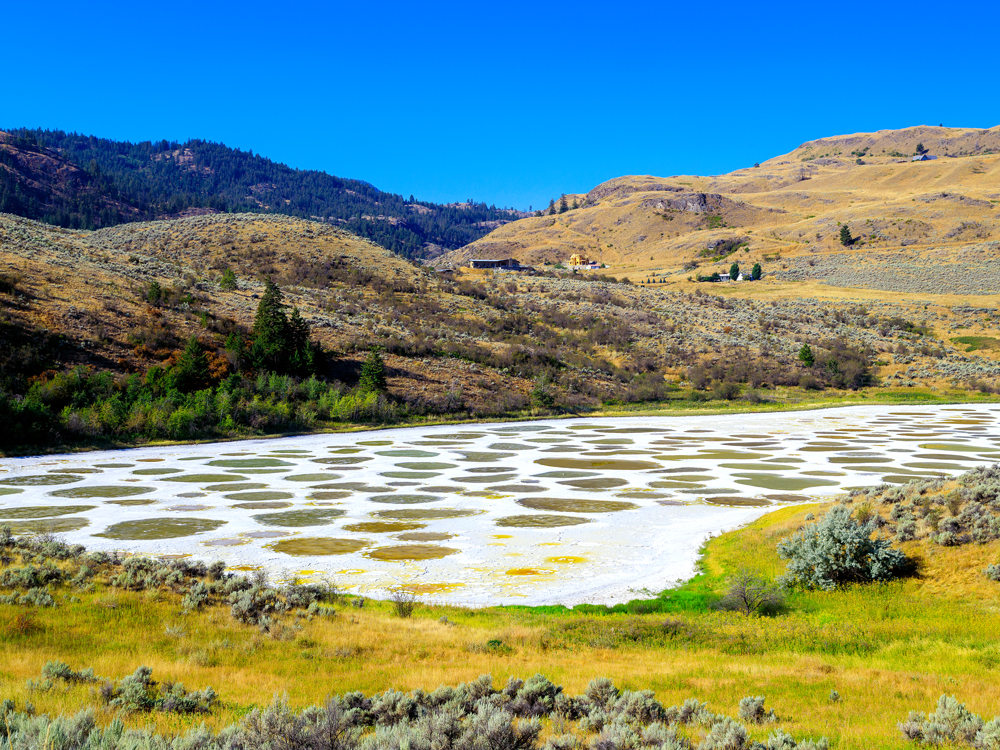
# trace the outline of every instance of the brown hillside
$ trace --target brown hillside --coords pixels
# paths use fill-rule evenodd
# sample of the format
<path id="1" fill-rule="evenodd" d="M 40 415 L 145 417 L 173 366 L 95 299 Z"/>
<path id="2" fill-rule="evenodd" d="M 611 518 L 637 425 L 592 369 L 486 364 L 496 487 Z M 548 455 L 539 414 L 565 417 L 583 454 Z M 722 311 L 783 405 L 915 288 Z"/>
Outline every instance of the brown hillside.
<path id="1" fill-rule="evenodd" d="M 1000 250 L 1000 127 L 984 130 L 923 127 L 822 139 L 805 144 L 788 154 L 720 176 L 620 177 L 597 186 L 584 197 L 582 207 L 552 216 L 532 217 L 501 227 L 482 239 L 436 260 L 437 265 L 460 265 L 471 257 L 517 257 L 520 261 L 545 267 L 566 261 L 574 252 L 607 264 L 606 273 L 640 282 L 655 277 L 689 290 L 688 276 L 726 270 L 735 259 L 743 268 L 759 261 L 772 281 L 817 281 L 833 287 L 921 293 L 996 294 L 1000 287 L 1000 273 L 976 266 Z M 744 238 L 747 244 L 731 256 L 718 259 L 712 249 L 721 241 Z M 858 242 L 847 249 L 839 243 L 840 227 L 845 222 Z M 919 142 L 937 160 L 912 163 L 911 159 Z"/>

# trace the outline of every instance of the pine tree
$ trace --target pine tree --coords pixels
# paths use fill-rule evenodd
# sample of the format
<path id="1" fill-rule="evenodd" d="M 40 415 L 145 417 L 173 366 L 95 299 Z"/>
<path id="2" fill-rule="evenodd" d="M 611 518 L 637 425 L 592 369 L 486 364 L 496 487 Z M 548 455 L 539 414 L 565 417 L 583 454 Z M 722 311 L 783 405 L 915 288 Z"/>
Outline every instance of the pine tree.
<path id="1" fill-rule="evenodd" d="M 281 372 L 285 370 L 288 359 L 289 326 L 282 294 L 278 286 L 268 278 L 265 282 L 265 291 L 260 301 L 255 315 L 253 331 L 253 341 L 250 351 L 250 360 L 255 368 Z"/>
<path id="2" fill-rule="evenodd" d="M 730 279 L 734 281 L 738 279 L 740 271 L 738 263 L 734 262 L 731 266 L 729 271 L 730 275 Z"/>
<path id="3" fill-rule="evenodd" d="M 751 275 L 752 280 L 760 280 L 762 273 L 762 269 L 759 263 L 755 263 L 752 268 Z"/>
<path id="4" fill-rule="evenodd" d="M 812 367 L 815 362 L 815 356 L 808 344 L 804 343 L 799 352 L 798 357 L 807 367 Z"/>
<path id="5" fill-rule="evenodd" d="M 236 277 L 231 268 L 226 268 L 223 272 L 219 284 L 220 288 L 225 291 L 233 291 L 237 289 L 238 285 Z"/>
<path id="6" fill-rule="evenodd" d="M 556 211 L 554 198 L 550 202 L 548 210 L 548 215 L 555 215 Z"/>
<path id="7" fill-rule="evenodd" d="M 565 194 L 561 196 L 559 207 L 559 212 L 560 214 L 564 213 L 568 210 L 568 206 L 567 201 Z"/>
<path id="8" fill-rule="evenodd" d="M 174 388 L 182 392 L 189 392 L 205 388 L 210 385 L 209 365 L 204 349 L 196 337 L 192 336 L 189 340 L 181 356 L 174 367 L 170 370 L 167 376 L 167 389 Z"/>
<path id="9" fill-rule="evenodd" d="M 843 246 L 850 246 L 854 241 L 847 224 L 843 224 L 841 228 L 840 233 L 840 241 Z"/>
<path id="10" fill-rule="evenodd" d="M 370 351 L 368 356 L 362 367 L 359 383 L 359 389 L 364 392 L 385 392 L 387 389 L 387 384 L 385 366 L 378 348 L 374 347 Z"/>

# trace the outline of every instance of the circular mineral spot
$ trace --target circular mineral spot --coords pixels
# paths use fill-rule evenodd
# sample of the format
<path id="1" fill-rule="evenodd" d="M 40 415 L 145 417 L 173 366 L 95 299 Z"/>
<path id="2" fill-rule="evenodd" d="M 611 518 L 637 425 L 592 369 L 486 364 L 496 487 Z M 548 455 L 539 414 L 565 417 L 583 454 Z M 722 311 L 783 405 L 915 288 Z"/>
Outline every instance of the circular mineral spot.
<path id="1" fill-rule="evenodd" d="M 514 480 L 518 476 L 514 473 L 508 474 L 500 474 L 478 475 L 469 476 L 467 475 L 462 475 L 450 478 L 450 481 L 477 484 L 482 484 Z"/>
<path id="2" fill-rule="evenodd" d="M 313 473 L 309 474 L 291 475 L 282 477 L 282 480 L 296 482 L 324 482 L 334 478 L 330 474 Z"/>
<path id="3" fill-rule="evenodd" d="M 157 501 L 154 499 L 145 498 L 139 497 L 141 498 L 130 498 L 115 500 L 109 500 L 105 502 L 108 504 L 112 504 L 122 506 L 142 506 L 155 504 Z"/>
<path id="4" fill-rule="evenodd" d="M 473 440 L 485 437 L 487 433 L 473 432 L 460 432 L 456 433 L 446 433 L 434 435 L 424 435 L 425 438 L 441 440 Z"/>
<path id="5" fill-rule="evenodd" d="M 294 494 L 289 492 L 272 491 L 255 491 L 235 493 L 224 495 L 225 499 L 243 502 L 276 501 L 274 500 L 288 500 L 294 498 Z"/>
<path id="6" fill-rule="evenodd" d="M 627 485 L 629 481 L 619 478 L 597 477 L 593 478 L 564 480 L 559 482 L 559 484 L 585 490 L 603 490 L 615 488 Z"/>
<path id="7" fill-rule="evenodd" d="M 883 463 L 893 462 L 892 458 L 881 456 L 833 456 L 828 459 L 829 463 L 842 465 Z"/>
<path id="8" fill-rule="evenodd" d="M 82 481 L 82 477 L 71 474 L 62 473 L 58 474 L 52 474 L 21 476 L 0 480 L 0 485 L 32 487 L 37 486 L 48 486 L 72 483 Z"/>
<path id="9" fill-rule="evenodd" d="M 89 474 L 96 474 L 103 473 L 99 468 L 85 468 L 81 467 L 71 468 L 65 468 L 53 469 L 47 470 L 51 473 Z"/>
<path id="10" fill-rule="evenodd" d="M 390 471 L 380 472 L 379 475 L 387 478 L 406 479 L 428 479 L 440 476 L 440 472 L 401 471 L 394 471 Z"/>
<path id="11" fill-rule="evenodd" d="M 465 586 L 465 584 L 460 582 L 453 582 L 451 583 L 430 583 L 408 584 L 398 587 L 401 590 L 417 595 L 424 595 L 438 593 L 447 593 L 456 590 Z"/>
<path id="12" fill-rule="evenodd" d="M 356 552 L 368 546 L 370 542 L 366 540 L 318 537 L 314 538 L 299 538 L 285 539 L 267 546 L 274 551 L 292 556 L 324 556 L 348 554 Z"/>
<path id="13" fill-rule="evenodd" d="M 236 503 L 230 507 L 248 510 L 280 509 L 290 507 L 294 504 L 286 501 L 262 501 L 260 502 L 252 502 Z"/>
<path id="14" fill-rule="evenodd" d="M 226 538 L 206 541 L 204 544 L 211 547 L 230 547 L 243 545 L 249 543 L 248 539 L 237 537 L 232 538 Z"/>
<path id="15" fill-rule="evenodd" d="M 769 494 L 764 496 L 769 499 L 780 502 L 809 502 L 811 498 L 801 495 L 793 494 L 779 493 L 777 494 Z"/>
<path id="16" fill-rule="evenodd" d="M 343 457 L 336 457 L 311 459 L 312 462 L 327 465 L 350 466 L 373 460 L 372 457 L 347 456 Z"/>
<path id="17" fill-rule="evenodd" d="M 489 450 L 506 451 L 513 451 L 532 450 L 536 448 L 534 446 L 510 442 L 499 442 L 488 445 Z"/>
<path id="18" fill-rule="evenodd" d="M 534 461 L 540 465 L 556 468 L 588 470 L 635 471 L 661 468 L 661 464 L 643 460 L 628 460 L 595 458 L 589 459 L 555 458 L 544 458 Z"/>
<path id="19" fill-rule="evenodd" d="M 737 507 L 761 507 L 771 505 L 769 501 L 762 499 L 737 496 L 717 496 L 705 497 L 705 502 L 710 504 Z"/>
<path id="20" fill-rule="evenodd" d="M 440 471 L 457 467 L 457 464 L 442 462 L 430 462 L 426 461 L 422 462 L 401 462 L 396 464 L 399 468 L 420 471 Z"/>
<path id="21" fill-rule="evenodd" d="M 396 535 L 394 538 L 401 541 L 428 542 L 435 542 L 444 541 L 453 538 L 457 535 L 445 532 L 423 532 L 415 531 Z"/>
<path id="22" fill-rule="evenodd" d="M 246 480 L 246 477 L 228 474 L 189 474 L 187 475 L 163 477 L 158 481 L 194 483 L 204 484 L 234 482 Z"/>
<path id="23" fill-rule="evenodd" d="M 344 515 L 345 511 L 341 509 L 322 508 L 324 509 L 308 509 L 288 511 L 277 513 L 255 515 L 251 517 L 262 525 L 285 527 L 300 527 L 324 525 L 331 523 L 333 519 Z"/>
<path id="24" fill-rule="evenodd" d="M 406 494 L 395 494 L 391 495 L 377 495 L 367 498 L 371 502 L 391 504 L 414 504 L 427 503 L 439 501 L 444 498 L 436 496 L 428 495 Z"/>
<path id="25" fill-rule="evenodd" d="M 21 520 L 6 522 L 2 525 L 10 527 L 13 534 L 41 534 L 64 533 L 75 531 L 83 528 L 89 525 L 90 521 L 84 517 L 69 517 L 67 518 L 57 518 L 26 520 Z"/>
<path id="26" fill-rule="evenodd" d="M 407 545 L 400 545 L 381 547 L 363 553 L 365 557 L 385 561 L 401 561 L 439 559 L 458 552 L 458 549 L 426 544 L 409 544 Z"/>
<path id="27" fill-rule="evenodd" d="M 671 480 L 663 480 L 650 482 L 649 484 L 650 488 L 663 489 L 696 488 L 705 486 L 692 481 Z M 700 477 L 701 481 L 711 478 L 709 477 Z"/>
<path id="28" fill-rule="evenodd" d="M 160 458 L 138 458 L 137 461 L 147 463 L 162 462 L 166 459 Z"/>
<path id="29" fill-rule="evenodd" d="M 556 470 L 533 475 L 534 477 L 539 478 L 568 479 L 573 479 L 599 476 L 599 472 L 561 470 Z"/>
<path id="30" fill-rule="evenodd" d="M 551 528 L 589 523 L 592 519 L 575 516 L 552 515 L 535 514 L 531 515 L 518 515 L 503 517 L 496 520 L 496 525 L 502 527 L 545 528 Z"/>
<path id="31" fill-rule="evenodd" d="M 22 493 L 25 490 L 18 488 L 14 488 L 0 487 L 0 496 L 16 494 Z"/>
<path id="32" fill-rule="evenodd" d="M 463 456 L 459 461 L 470 462 L 478 462 L 485 463 L 497 461 L 507 458 L 515 457 L 516 453 L 504 452 L 465 451 L 457 451 Z"/>
<path id="33" fill-rule="evenodd" d="M 529 493 L 546 492 L 547 488 L 538 485 L 530 484 L 507 484 L 486 488 L 490 491 L 496 493 Z"/>
<path id="34" fill-rule="evenodd" d="M 287 468 L 264 468 L 260 469 L 243 469 L 237 470 L 235 469 L 225 470 L 229 473 L 236 473 L 252 475 L 265 475 L 286 473 L 292 469 Z"/>
<path id="35" fill-rule="evenodd" d="M 151 540 L 184 537 L 215 530 L 226 524 L 226 521 L 200 518 L 159 517 L 122 522 L 109 526 L 101 533 L 93 535 L 100 537 L 121 540 Z"/>
<path id="36" fill-rule="evenodd" d="M 798 491 L 812 487 L 829 486 L 837 486 L 839 482 L 814 478 L 780 477 L 782 476 L 761 474 L 759 475 L 739 475 L 743 477 L 735 480 L 738 484 L 765 489 L 775 490 Z"/>
<path id="37" fill-rule="evenodd" d="M 205 486 L 205 490 L 213 492 L 233 492 L 245 490 L 263 489 L 269 486 L 265 483 L 253 482 L 244 482 L 240 483 L 228 483 Z"/>
<path id="38" fill-rule="evenodd" d="M 160 468 L 139 469 L 132 472 L 132 474 L 142 476 L 159 476 L 180 473 L 184 470 L 175 468 L 160 467 Z"/>
<path id="39" fill-rule="evenodd" d="M 306 449 L 274 449 L 268 452 L 275 454 L 307 454 L 312 452 Z"/>
<path id="40" fill-rule="evenodd" d="M 0 519 L 28 519 L 45 518 L 68 515 L 76 513 L 82 513 L 93 509 L 97 506 L 81 505 L 74 506 L 45 506 L 23 507 L 0 509 Z"/>
<path id="41" fill-rule="evenodd" d="M 247 532 L 241 535 L 251 539 L 270 539 L 290 536 L 293 532 L 279 531 L 255 531 L 253 532 Z"/>
<path id="42" fill-rule="evenodd" d="M 209 462 L 205 465 L 212 466 L 230 468 L 266 468 L 286 466 L 294 466 L 294 463 L 275 458 L 247 458 L 245 459 L 222 459 Z"/>
<path id="43" fill-rule="evenodd" d="M 135 465 L 131 463 L 102 463 L 100 464 L 94 464 L 95 467 L 102 468 L 116 469 L 119 468 L 130 468 Z"/>
<path id="44" fill-rule="evenodd" d="M 343 530 L 354 532 L 367 533 L 388 533 L 392 532 L 413 530 L 425 528 L 426 524 L 414 522 L 398 521 L 371 521 L 369 522 L 361 522 L 342 526 Z"/>
<path id="45" fill-rule="evenodd" d="M 514 568 L 506 571 L 506 575 L 517 576 L 529 576 L 550 575 L 556 572 L 555 570 L 540 568 L 525 567 L 521 568 Z"/>
<path id="46" fill-rule="evenodd" d="M 549 563 L 564 564 L 576 564 L 583 563 L 587 561 L 586 557 L 576 556 L 556 556 L 545 558 L 545 562 Z"/>
<path id="47" fill-rule="evenodd" d="M 313 492 L 308 495 L 308 499 L 316 501 L 321 501 L 343 499 L 349 497 L 352 493 L 348 491 L 321 491 Z"/>
<path id="48" fill-rule="evenodd" d="M 211 509 L 212 506 L 195 504 L 188 505 L 182 505 L 170 506 L 165 510 L 180 512 L 188 512 L 201 511 Z"/>
<path id="49" fill-rule="evenodd" d="M 436 452 L 412 449 L 396 449 L 392 450 L 375 451 L 376 455 L 391 457 L 416 458 L 430 458 L 440 455 Z"/>
<path id="50" fill-rule="evenodd" d="M 69 488 L 61 490 L 56 490 L 48 493 L 48 496 L 78 498 L 118 498 L 136 496 L 153 492 L 154 488 L 149 487 L 121 485 L 111 486 L 89 486 Z"/>
<path id="51" fill-rule="evenodd" d="M 414 508 L 410 509 L 377 511 L 371 514 L 374 517 L 385 519 L 402 520 L 436 520 L 468 517 L 483 514 L 484 510 L 466 509 L 432 508 Z"/>
<path id="52" fill-rule="evenodd" d="M 601 513 L 616 512 L 636 509 L 641 506 L 628 502 L 590 499 L 560 498 L 523 498 L 516 501 L 521 506 L 535 510 L 581 513 Z"/>

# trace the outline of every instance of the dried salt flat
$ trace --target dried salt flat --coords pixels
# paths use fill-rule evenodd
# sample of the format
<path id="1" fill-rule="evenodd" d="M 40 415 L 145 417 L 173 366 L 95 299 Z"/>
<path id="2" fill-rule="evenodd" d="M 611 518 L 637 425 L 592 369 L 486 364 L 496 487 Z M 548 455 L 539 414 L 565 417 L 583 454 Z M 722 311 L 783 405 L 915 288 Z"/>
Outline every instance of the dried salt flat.
<path id="1" fill-rule="evenodd" d="M 345 591 L 375 596 L 403 587 L 426 599 L 465 605 L 616 603 L 662 589 L 693 574 L 698 548 L 708 536 L 738 527 L 783 504 L 828 497 L 849 488 L 933 476 L 950 476 L 1000 460 L 999 409 L 984 406 L 914 407 L 871 406 L 800 412 L 714 416 L 578 419 L 452 427 L 445 426 L 0 460 L 0 524 L 8 523 L 19 533 L 51 532 L 88 548 L 220 560 L 236 570 L 265 569 L 274 581 L 329 580 Z"/>

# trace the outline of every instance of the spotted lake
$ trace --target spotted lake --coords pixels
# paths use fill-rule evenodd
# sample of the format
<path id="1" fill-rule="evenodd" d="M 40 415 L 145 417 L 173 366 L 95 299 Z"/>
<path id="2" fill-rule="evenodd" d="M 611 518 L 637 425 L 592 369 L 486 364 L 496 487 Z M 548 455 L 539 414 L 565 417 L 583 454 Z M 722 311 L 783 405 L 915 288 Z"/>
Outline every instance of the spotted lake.
<path id="1" fill-rule="evenodd" d="M 19 533 L 50 532 L 90 548 L 225 561 L 234 570 L 266 569 L 274 580 L 333 580 L 341 589 L 377 596 L 399 586 L 432 600 L 467 604 L 620 602 L 692 575 L 697 551 L 706 536 L 739 526 L 776 507 L 837 494 L 854 487 L 958 474 L 972 467 L 1000 461 L 999 407 L 880 407 L 747 415 L 599 419 L 419 428 L 0 460 L 0 521 Z"/>

